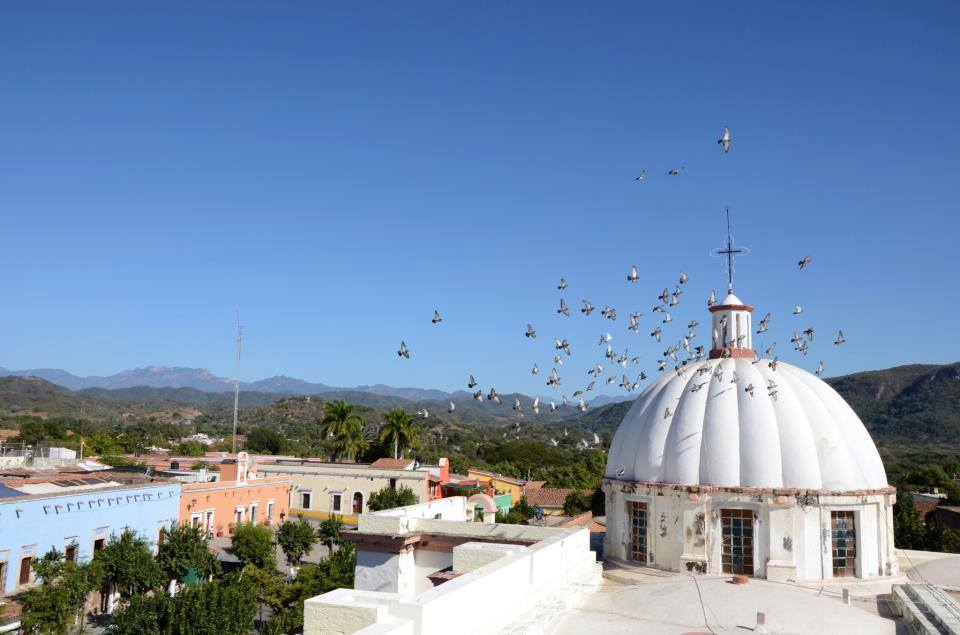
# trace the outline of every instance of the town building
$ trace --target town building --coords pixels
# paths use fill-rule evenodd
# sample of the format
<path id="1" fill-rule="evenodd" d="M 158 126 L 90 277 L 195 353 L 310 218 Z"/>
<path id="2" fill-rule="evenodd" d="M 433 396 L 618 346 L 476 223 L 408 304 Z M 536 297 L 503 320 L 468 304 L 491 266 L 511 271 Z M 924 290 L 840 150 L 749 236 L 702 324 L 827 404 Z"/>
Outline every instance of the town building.
<path id="1" fill-rule="evenodd" d="M 289 512 L 291 477 L 277 475 L 267 476 L 258 474 L 256 465 L 245 452 L 240 452 L 236 457 L 220 460 L 219 480 L 207 482 L 183 483 L 179 508 L 179 522 L 200 527 L 211 537 L 219 537 L 232 534 L 237 524 L 246 522 L 265 525 L 272 525 L 283 521 Z"/>
<path id="2" fill-rule="evenodd" d="M 262 461 L 258 468 L 262 475 L 285 475 L 291 478 L 289 510 L 292 515 L 316 519 L 324 519 L 337 514 L 347 523 L 355 524 L 359 515 L 369 510 L 367 505 L 371 495 L 381 489 L 407 487 L 416 495 L 418 502 L 428 502 L 442 498 L 442 485 L 450 481 L 448 460 L 442 457 L 436 465 L 421 465 L 414 459 L 383 458 L 368 464 L 328 462 L 307 458 L 301 459 L 283 458 L 272 462 Z"/>
<path id="3" fill-rule="evenodd" d="M 607 515 L 605 558 L 677 571 L 765 577 L 774 580 L 821 580 L 844 577 L 873 578 L 897 574 L 893 529 L 894 488 L 888 485 L 883 465 L 868 431 L 847 403 L 827 384 L 809 372 L 774 359 L 761 359 L 752 348 L 752 308 L 735 296 L 731 290 L 719 304 L 711 307 L 713 344 L 708 359 L 687 361 L 668 371 L 638 397 L 617 429 L 609 452 L 604 484 Z"/>
<path id="4" fill-rule="evenodd" d="M 570 494 L 581 490 L 570 488 L 540 488 L 538 489 L 528 490 L 525 495 L 526 502 L 532 507 L 540 509 L 545 516 L 560 516 L 564 514 L 564 506 L 567 498 Z M 592 494 L 588 489 L 581 492 L 589 498 Z"/>
<path id="5" fill-rule="evenodd" d="M 512 503 L 516 503 L 531 490 L 542 488 L 545 483 L 544 481 L 528 481 L 495 473 L 480 469 L 470 468 L 467 475 L 467 479 L 473 479 L 481 483 L 486 483 L 493 487 L 496 494 L 510 494 Z"/>
<path id="6" fill-rule="evenodd" d="M 161 531 L 177 521 L 181 486 L 179 482 L 108 470 L 92 473 L 61 473 L 53 476 L 0 479 L 0 595 L 18 592 L 34 581 L 30 562 L 52 549 L 62 551 L 67 560 L 87 561 L 113 537 L 128 530 L 156 545 Z"/>

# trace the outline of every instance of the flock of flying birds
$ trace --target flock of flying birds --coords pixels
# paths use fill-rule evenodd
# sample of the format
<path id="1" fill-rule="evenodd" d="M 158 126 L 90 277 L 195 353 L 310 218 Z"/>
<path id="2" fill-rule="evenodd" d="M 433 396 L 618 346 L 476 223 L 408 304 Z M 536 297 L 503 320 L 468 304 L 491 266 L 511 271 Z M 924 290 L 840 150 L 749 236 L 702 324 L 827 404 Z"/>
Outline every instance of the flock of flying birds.
<path id="1" fill-rule="evenodd" d="M 626 372 L 618 371 L 617 366 L 626 369 L 641 362 L 641 356 L 629 356 L 629 348 L 618 353 L 611 344 L 614 337 L 609 331 L 604 331 L 598 338 L 598 346 L 605 346 L 604 361 L 596 363 L 585 372 L 591 378 L 584 387 L 573 392 L 571 398 L 561 394 L 560 404 L 567 405 L 574 401 L 578 412 L 586 412 L 587 404 L 584 395 L 593 390 L 605 371 L 604 362 L 611 367 L 612 373 L 601 380 L 608 385 L 615 385 L 629 392 L 637 390 L 648 376 L 642 369 L 633 380 Z M 682 375 L 689 365 L 704 359 L 707 354 L 704 345 L 693 343 L 697 336 L 698 320 L 692 320 L 687 324 L 686 333 L 663 351 L 662 359 L 657 360 L 657 372 L 667 372 L 671 361 L 675 362 L 672 371 Z M 672 291 L 665 286 L 651 312 L 659 315 L 660 321 L 649 334 L 658 343 L 663 342 L 665 336 L 664 327 L 673 322 L 672 309 L 679 304 L 689 277 L 681 270 Z M 573 356 L 568 338 L 555 338 L 553 364 L 545 383 L 549 389 L 558 389 L 562 384 L 562 378 L 557 369 Z M 502 398 L 493 386 L 485 393 L 474 376 L 470 374 L 466 384 L 474 399 L 481 402 L 490 401 L 501 405 Z M 794 332 L 790 340 L 795 350 L 806 356 L 814 339 L 815 328 L 809 327 Z M 534 414 L 539 414 L 542 406 L 553 413 L 559 407 L 555 399 L 548 399 L 544 405 L 537 394 L 528 406 Z M 629 322 L 627 329 L 639 335 L 641 312 L 636 310 L 628 315 Z M 730 127 L 724 127 L 721 137 L 717 141 L 725 153 L 729 152 L 731 145 Z M 771 369 L 775 371 L 779 360 L 775 355 L 776 341 L 764 350 Z M 599 311 L 601 318 L 615 322 L 617 318 L 617 308 L 606 305 Z M 768 332 L 772 314 L 766 313 L 757 326 L 756 334 Z M 562 295 L 556 313 L 565 317 L 571 317 L 571 309 Z M 579 312 L 588 318 L 596 307 L 588 299 L 583 299 Z M 636 283 L 640 277 L 638 267 L 634 264 L 626 276 L 628 283 Z M 401 341 L 397 356 L 410 360 L 411 354 L 405 341 Z M 528 339 L 537 339 L 537 330 L 528 322 L 523 336 Z M 799 271 L 807 269 L 813 261 L 808 254 L 798 261 Z M 524 407 L 519 397 L 514 397 L 513 410 L 523 417 Z M 556 289 L 562 293 L 568 289 L 568 281 L 562 276 Z M 434 310 L 431 322 L 436 326 L 444 320 L 438 310 Z M 716 291 L 712 291 L 706 305 L 712 307 L 718 303 Z M 833 343 L 839 346 L 846 341 L 841 329 Z M 800 304 L 795 304 L 793 316 L 803 315 L 804 311 Z M 541 369 L 535 362 L 530 370 L 533 375 L 540 375 Z M 667 175 L 678 176 L 684 167 L 668 170 Z M 815 373 L 819 377 L 825 370 L 821 360 Z M 456 409 L 455 402 L 449 401 L 448 412 L 453 413 Z M 751 383 L 745 390 L 753 397 L 755 389 Z M 422 408 L 417 414 L 427 419 L 429 412 Z M 776 386 L 768 387 L 771 396 L 776 397 Z M 642 181 L 647 177 L 643 170 L 635 180 Z M 520 431 L 520 422 L 513 424 L 516 432 Z M 690 389 L 698 390 L 701 385 L 696 384 Z M 761 358 L 757 354 L 755 362 Z"/>

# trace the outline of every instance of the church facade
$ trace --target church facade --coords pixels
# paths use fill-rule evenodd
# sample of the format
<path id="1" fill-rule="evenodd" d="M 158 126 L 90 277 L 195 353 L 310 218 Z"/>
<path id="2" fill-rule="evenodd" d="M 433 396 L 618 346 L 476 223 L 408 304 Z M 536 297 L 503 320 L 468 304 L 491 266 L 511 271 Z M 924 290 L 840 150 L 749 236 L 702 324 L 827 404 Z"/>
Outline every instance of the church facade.
<path id="1" fill-rule="evenodd" d="M 893 527 L 894 488 L 888 485 L 881 459 L 866 429 L 851 408 L 831 387 L 814 375 L 775 359 L 761 359 L 752 348 L 752 308 L 741 302 L 730 290 L 726 298 L 711 308 L 713 345 L 708 358 L 681 364 L 646 389 L 634 403 L 617 430 L 610 449 L 603 487 L 607 506 L 606 557 L 628 563 L 696 573 L 746 575 L 784 581 L 822 580 L 845 577 L 866 578 L 897 575 Z"/>

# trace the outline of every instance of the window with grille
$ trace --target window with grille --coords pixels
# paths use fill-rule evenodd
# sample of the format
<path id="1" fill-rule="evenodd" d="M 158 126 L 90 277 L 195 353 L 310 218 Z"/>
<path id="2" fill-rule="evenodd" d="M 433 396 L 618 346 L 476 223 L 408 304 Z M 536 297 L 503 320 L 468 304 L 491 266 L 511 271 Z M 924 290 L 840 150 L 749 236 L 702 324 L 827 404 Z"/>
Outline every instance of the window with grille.
<path id="1" fill-rule="evenodd" d="M 832 554 L 833 577 L 846 577 L 855 576 L 856 542 L 855 516 L 853 511 L 832 511 L 831 516 Z"/>
<path id="2" fill-rule="evenodd" d="M 647 564 L 647 506 L 645 502 L 632 501 L 628 503 L 629 509 L 629 515 L 631 526 L 631 559 L 635 562 Z"/>
<path id="3" fill-rule="evenodd" d="M 754 551 L 753 535 L 754 525 L 753 511 L 749 509 L 721 509 L 722 569 L 724 573 L 747 575 L 753 575 L 754 571 L 753 555 Z"/>

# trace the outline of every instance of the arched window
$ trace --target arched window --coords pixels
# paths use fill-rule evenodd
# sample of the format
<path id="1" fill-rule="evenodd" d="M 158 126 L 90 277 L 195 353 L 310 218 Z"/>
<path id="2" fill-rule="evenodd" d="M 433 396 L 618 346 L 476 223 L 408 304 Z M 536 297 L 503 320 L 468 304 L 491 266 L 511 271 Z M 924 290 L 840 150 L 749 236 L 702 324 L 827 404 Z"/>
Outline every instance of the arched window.
<path id="1" fill-rule="evenodd" d="M 353 505 L 352 510 L 354 514 L 363 514 L 363 494 L 360 492 L 355 492 L 353 496 Z"/>

